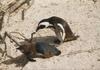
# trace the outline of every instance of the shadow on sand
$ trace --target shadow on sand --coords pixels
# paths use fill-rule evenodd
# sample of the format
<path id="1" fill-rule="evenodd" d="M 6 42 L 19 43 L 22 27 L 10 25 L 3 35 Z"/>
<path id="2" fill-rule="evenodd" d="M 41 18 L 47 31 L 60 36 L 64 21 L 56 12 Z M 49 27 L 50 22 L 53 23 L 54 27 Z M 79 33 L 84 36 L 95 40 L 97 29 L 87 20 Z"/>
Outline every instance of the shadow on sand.
<path id="1" fill-rule="evenodd" d="M 9 58 L 11 59 L 6 60 L 1 63 L 0 64 L 6 64 L 7 65 L 16 64 L 16 67 L 22 67 L 23 68 L 28 62 L 29 61 L 23 53 L 22 55 L 18 56 L 15 58 L 11 57 L 13 56 L 8 56 L 7 54 L 8 59 Z M 34 37 L 32 41 L 32 42 L 36 41 L 34 42 L 43 42 L 48 43 L 54 45 L 54 40 L 57 38 L 53 36 L 47 36 L 45 37 Z M 19 42 L 21 43 L 25 43 L 27 41 L 21 41 L 23 42 Z M 37 57 L 35 58 L 39 58 L 41 57 Z M 28 40 L 30 40 L 29 38 Z"/>
<path id="2" fill-rule="evenodd" d="M 19 56 L 18 56 L 15 58 L 11 58 L 2 62 L 4 64 L 8 65 L 12 64 L 16 64 L 16 67 L 23 67 L 28 63 L 28 59 L 26 58 L 24 54 L 23 54 Z M 10 57 L 11 57 L 11 56 L 10 55 Z"/>

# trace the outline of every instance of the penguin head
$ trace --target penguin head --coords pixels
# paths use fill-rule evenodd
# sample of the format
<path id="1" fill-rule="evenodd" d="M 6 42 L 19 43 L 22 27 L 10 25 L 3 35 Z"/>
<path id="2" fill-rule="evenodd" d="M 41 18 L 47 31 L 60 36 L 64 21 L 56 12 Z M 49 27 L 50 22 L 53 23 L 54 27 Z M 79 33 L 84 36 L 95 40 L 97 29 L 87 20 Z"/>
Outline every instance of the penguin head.
<path id="1" fill-rule="evenodd" d="M 37 28 L 36 31 L 36 32 L 41 29 L 51 27 L 49 26 L 53 26 L 49 23 L 50 22 L 44 21 L 39 23 Z"/>
<path id="2" fill-rule="evenodd" d="M 41 29 L 45 28 L 45 25 L 41 25 L 37 27 L 36 32 Z"/>

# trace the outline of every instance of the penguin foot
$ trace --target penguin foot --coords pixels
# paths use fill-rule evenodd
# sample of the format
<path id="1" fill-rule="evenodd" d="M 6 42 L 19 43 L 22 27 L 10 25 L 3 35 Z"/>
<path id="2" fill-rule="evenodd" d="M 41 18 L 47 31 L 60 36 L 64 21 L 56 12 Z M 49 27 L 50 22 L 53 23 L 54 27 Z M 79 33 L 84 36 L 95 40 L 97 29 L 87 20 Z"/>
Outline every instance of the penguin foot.
<path id="1" fill-rule="evenodd" d="M 61 41 L 57 39 L 58 40 L 54 40 L 54 43 L 59 44 L 61 43 Z"/>
<path id="2" fill-rule="evenodd" d="M 29 61 L 34 62 L 36 62 L 36 60 L 35 60 L 28 55 L 26 55 L 26 57 Z"/>
<path id="3" fill-rule="evenodd" d="M 36 60 L 29 58 L 27 59 L 32 62 L 36 62 Z"/>

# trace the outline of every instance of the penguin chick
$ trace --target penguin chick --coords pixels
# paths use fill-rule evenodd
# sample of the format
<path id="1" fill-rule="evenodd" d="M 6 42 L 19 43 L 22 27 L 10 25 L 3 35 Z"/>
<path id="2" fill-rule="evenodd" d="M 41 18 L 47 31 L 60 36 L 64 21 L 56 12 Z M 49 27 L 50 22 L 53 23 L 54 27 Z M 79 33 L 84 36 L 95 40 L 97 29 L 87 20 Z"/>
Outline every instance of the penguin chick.
<path id="1" fill-rule="evenodd" d="M 36 47 L 37 53 L 43 54 L 42 55 L 42 57 L 45 58 L 49 58 L 53 56 L 57 56 L 61 54 L 61 51 L 56 48 L 55 45 L 49 45 L 48 43 L 42 42 L 38 42 L 36 43 Z"/>
<path id="2" fill-rule="evenodd" d="M 38 57 L 43 58 L 49 58 L 53 56 L 57 56 L 61 54 L 61 51 L 57 49 L 57 48 L 52 45 L 50 45 L 44 42 L 39 42 L 31 43 L 33 42 L 30 43 L 28 42 L 24 44 L 23 45 L 18 47 L 17 49 L 19 50 L 26 55 L 27 58 L 31 61 L 37 61 L 32 59 Z"/>
<path id="3" fill-rule="evenodd" d="M 80 36 L 76 35 L 78 36 L 75 36 L 72 31 L 67 22 L 63 19 L 59 17 L 53 16 L 52 17 L 45 19 L 41 20 L 38 25 L 36 31 L 36 32 L 41 29 L 46 28 L 53 28 L 55 33 L 57 37 L 57 40 L 54 41 L 59 44 L 63 42 L 74 40 L 75 40 Z"/>

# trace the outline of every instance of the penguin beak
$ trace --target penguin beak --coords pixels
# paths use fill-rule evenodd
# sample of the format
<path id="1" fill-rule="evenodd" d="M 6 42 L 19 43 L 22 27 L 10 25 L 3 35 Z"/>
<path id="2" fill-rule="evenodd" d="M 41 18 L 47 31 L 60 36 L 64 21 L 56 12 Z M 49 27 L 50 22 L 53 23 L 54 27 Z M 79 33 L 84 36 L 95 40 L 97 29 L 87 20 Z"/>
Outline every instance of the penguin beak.
<path id="1" fill-rule="evenodd" d="M 16 49 L 20 50 L 20 47 L 16 48 Z"/>
<path id="2" fill-rule="evenodd" d="M 40 25 L 42 26 L 38 26 L 36 30 L 36 32 L 41 29 L 45 28 L 45 25 Z"/>
<path id="3" fill-rule="evenodd" d="M 21 48 L 17 47 L 19 48 L 15 48 L 19 50 Z"/>
<path id="4" fill-rule="evenodd" d="M 39 27 L 37 27 L 36 32 L 41 28 Z"/>

